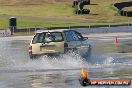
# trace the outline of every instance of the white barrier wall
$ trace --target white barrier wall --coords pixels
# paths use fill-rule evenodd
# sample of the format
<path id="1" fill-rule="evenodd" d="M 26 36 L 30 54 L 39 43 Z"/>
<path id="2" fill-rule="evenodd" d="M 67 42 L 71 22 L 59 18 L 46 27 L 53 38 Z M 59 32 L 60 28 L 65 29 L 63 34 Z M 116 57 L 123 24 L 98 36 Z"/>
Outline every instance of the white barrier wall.
<path id="1" fill-rule="evenodd" d="M 7 37 L 11 36 L 11 31 L 8 29 L 4 30 L 0 30 L 0 37 Z"/>

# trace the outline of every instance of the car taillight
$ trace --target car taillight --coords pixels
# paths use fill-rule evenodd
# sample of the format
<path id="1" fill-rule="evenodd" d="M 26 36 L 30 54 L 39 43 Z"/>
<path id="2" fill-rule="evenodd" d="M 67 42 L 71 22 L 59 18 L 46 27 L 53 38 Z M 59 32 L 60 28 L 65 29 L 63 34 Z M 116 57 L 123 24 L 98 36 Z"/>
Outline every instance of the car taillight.
<path id="1" fill-rule="evenodd" d="M 29 45 L 29 52 L 32 52 L 32 47 L 33 46 Z"/>
<path id="2" fill-rule="evenodd" d="M 64 43 L 64 48 L 68 48 L 68 44 L 66 43 Z"/>

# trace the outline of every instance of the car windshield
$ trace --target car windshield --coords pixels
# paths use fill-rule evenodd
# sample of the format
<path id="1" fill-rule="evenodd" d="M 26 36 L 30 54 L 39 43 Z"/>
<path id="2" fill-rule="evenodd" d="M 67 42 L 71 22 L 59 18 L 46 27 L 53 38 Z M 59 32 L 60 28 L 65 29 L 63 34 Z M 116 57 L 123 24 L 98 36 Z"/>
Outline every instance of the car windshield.
<path id="1" fill-rule="evenodd" d="M 41 33 L 37 33 L 34 37 L 32 43 L 41 43 L 54 42 L 59 42 L 63 41 L 63 37 L 61 32 L 45 32 Z"/>

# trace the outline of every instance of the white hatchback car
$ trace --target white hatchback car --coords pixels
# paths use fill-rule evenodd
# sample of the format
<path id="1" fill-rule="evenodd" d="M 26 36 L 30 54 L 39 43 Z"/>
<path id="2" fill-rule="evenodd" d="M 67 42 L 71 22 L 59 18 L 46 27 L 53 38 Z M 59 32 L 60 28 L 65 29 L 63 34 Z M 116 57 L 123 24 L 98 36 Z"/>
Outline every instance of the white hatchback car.
<path id="1" fill-rule="evenodd" d="M 89 54 L 91 50 L 91 46 L 88 40 L 88 37 L 84 37 L 78 32 L 74 30 L 64 29 L 58 29 L 54 30 L 43 30 L 37 31 L 37 32 L 31 41 L 31 42 L 29 46 L 29 54 L 31 58 L 37 55 L 48 55 L 57 54 L 61 54 L 65 53 L 70 50 L 76 51 L 83 56 L 88 55 L 89 55 Z"/>

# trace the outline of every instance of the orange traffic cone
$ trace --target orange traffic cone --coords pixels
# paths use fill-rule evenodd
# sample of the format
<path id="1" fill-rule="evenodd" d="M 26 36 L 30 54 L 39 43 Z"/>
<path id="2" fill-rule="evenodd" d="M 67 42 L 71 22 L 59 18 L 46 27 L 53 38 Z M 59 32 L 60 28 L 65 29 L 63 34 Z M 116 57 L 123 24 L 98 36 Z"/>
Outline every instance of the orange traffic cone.
<path id="1" fill-rule="evenodd" d="M 89 78 L 88 77 L 88 72 L 86 72 L 85 73 L 84 68 L 82 68 L 81 73 L 82 75 L 80 79 L 79 77 L 79 81 L 82 86 L 92 85 L 91 84 L 91 82 Z"/>
<path id="2" fill-rule="evenodd" d="M 119 41 L 118 43 L 118 37 L 116 35 L 115 41 L 115 45 L 118 46 Z"/>
<path id="3" fill-rule="evenodd" d="M 85 77 L 88 78 L 88 72 L 85 72 Z"/>

